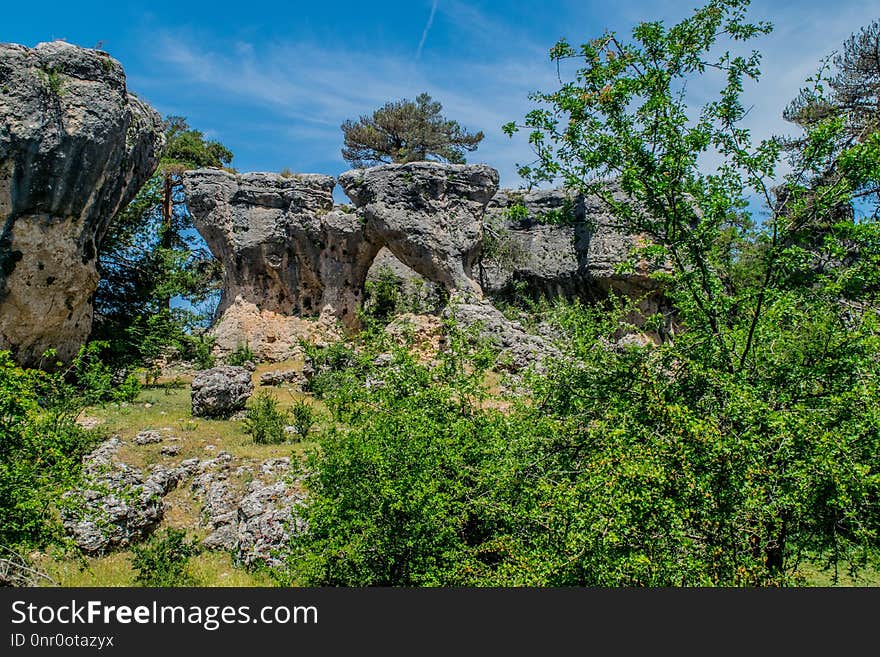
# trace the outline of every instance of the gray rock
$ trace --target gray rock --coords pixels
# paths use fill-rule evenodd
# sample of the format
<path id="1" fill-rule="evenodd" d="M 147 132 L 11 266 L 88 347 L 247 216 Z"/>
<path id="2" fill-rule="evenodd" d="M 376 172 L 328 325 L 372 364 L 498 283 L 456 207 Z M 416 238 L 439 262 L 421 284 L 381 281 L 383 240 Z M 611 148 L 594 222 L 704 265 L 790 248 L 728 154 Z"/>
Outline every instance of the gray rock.
<path id="1" fill-rule="evenodd" d="M 331 177 L 309 174 L 288 177 L 269 173 L 233 174 L 216 169 L 202 169 L 185 174 L 185 189 L 195 225 L 225 269 L 224 289 L 217 317 L 239 299 L 264 310 L 283 314 L 316 315 L 327 309 L 348 328 L 358 327 L 358 311 L 368 273 L 383 245 L 395 258 L 430 281 L 452 290 L 480 291 L 472 271 L 480 247 L 482 210 L 497 189 L 497 172 L 486 165 L 455 165 L 421 162 L 354 170 L 341 175 L 339 182 L 358 207 L 355 213 L 333 208 L 332 192 L 335 182 Z"/>
<path id="2" fill-rule="evenodd" d="M 628 260 L 633 249 L 641 244 L 641 240 L 622 231 L 600 199 L 571 193 L 561 188 L 524 193 L 501 189 L 491 200 L 486 211 L 487 221 L 501 226 L 517 246 L 522 257 L 514 265 L 484 260 L 480 275 L 481 286 L 489 293 L 502 293 L 515 282 L 519 283 L 519 290 L 537 298 L 542 296 L 576 298 L 592 302 L 605 298 L 610 291 L 631 296 L 651 295 L 657 293 L 657 283 L 649 277 L 655 269 L 647 263 L 640 263 L 632 274 L 622 274 L 616 271 L 617 265 Z M 525 215 L 514 219 L 509 217 L 510 208 L 515 205 L 525 207 Z M 622 200 L 622 192 L 612 191 L 615 197 Z M 547 224 L 549 218 L 556 220 Z"/>
<path id="3" fill-rule="evenodd" d="M 254 391 L 250 372 L 243 367 L 223 365 L 206 370 L 196 372 L 191 385 L 192 416 L 213 417 L 228 417 L 245 408 L 245 403 Z"/>
<path id="4" fill-rule="evenodd" d="M 115 213 L 126 205 L 156 168 L 164 139 L 161 119 L 155 111 L 127 91 L 125 75 L 120 64 L 105 53 L 58 41 L 38 44 L 34 49 L 14 44 L 0 44 L 0 220 L 3 226 L 0 236 L 0 349 L 10 349 L 22 365 L 37 365 L 45 349 L 56 348 L 59 358 L 67 361 L 78 349 L 90 332 L 92 318 L 91 298 L 98 282 L 96 263 L 97 249 Z"/>
<path id="5" fill-rule="evenodd" d="M 467 291 L 480 295 L 481 291 L 472 274 L 482 239 L 482 218 L 486 205 L 497 190 L 498 172 L 485 165 L 454 165 L 431 162 L 416 162 L 407 164 L 387 165 L 350 171 L 340 175 L 339 182 L 357 208 L 357 215 L 362 217 L 372 240 L 386 247 L 397 259 L 429 281 L 437 282 L 450 291 Z"/>
<path id="6" fill-rule="evenodd" d="M 167 456 L 175 456 L 179 454 L 181 450 L 181 446 L 177 444 L 172 444 L 168 445 L 165 445 L 160 448 L 160 454 Z"/>
<path id="7" fill-rule="evenodd" d="M 263 373 L 260 377 L 260 384 L 264 386 L 275 386 L 290 383 L 301 386 L 305 383 L 306 379 L 300 372 L 294 369 L 287 369 L 285 370 L 276 370 Z"/>
<path id="8" fill-rule="evenodd" d="M 499 365 L 504 369 L 518 371 L 533 365 L 540 369 L 545 358 L 559 356 L 559 352 L 549 339 L 528 332 L 519 324 L 508 319 L 488 301 L 470 298 L 454 297 L 444 313 L 452 317 L 462 326 L 477 326 L 481 337 L 494 344 L 500 351 Z"/>
<path id="9" fill-rule="evenodd" d="M 186 173 L 184 179 L 187 201 L 196 226 L 214 255 L 224 264 L 224 288 L 218 311 L 218 317 L 238 299 L 255 304 L 261 310 L 285 314 L 318 315 L 327 303 L 343 321 L 354 322 L 360 297 L 357 282 L 362 282 L 378 248 L 365 239 L 364 229 L 355 215 L 333 210 L 332 191 L 336 183 L 332 177 L 314 174 L 289 176 L 267 173 L 232 174 L 218 169 L 203 169 Z"/>
<path id="10" fill-rule="evenodd" d="M 146 478 L 139 469 L 112 461 L 120 445 L 119 439 L 114 437 L 104 443 L 84 459 L 83 483 L 79 488 L 69 491 L 62 496 L 61 515 L 64 528 L 82 550 L 90 554 L 101 554 L 115 547 L 124 546 L 145 538 L 161 520 L 165 510 L 163 497 L 176 486 L 182 475 L 178 469 L 155 466 Z"/>
<path id="11" fill-rule="evenodd" d="M 156 430 L 141 430 L 135 437 L 135 442 L 139 445 L 158 443 L 162 441 L 162 436 L 160 432 Z"/>

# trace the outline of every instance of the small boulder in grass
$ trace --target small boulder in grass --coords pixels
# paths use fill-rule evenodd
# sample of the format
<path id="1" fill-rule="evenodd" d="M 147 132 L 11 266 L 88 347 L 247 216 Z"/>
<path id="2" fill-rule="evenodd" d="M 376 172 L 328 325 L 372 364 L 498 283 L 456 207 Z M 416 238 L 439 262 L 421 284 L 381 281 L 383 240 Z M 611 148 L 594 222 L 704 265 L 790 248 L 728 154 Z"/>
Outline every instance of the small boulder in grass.
<path id="1" fill-rule="evenodd" d="M 226 365 L 222 365 L 210 369 L 198 371 L 194 376 L 191 386 L 192 416 L 215 418 L 228 418 L 236 413 L 245 409 L 246 402 L 253 392 L 253 385 L 250 372 L 245 367 Z"/>
<path id="2" fill-rule="evenodd" d="M 264 373 L 260 376 L 260 384 L 264 386 L 275 386 L 285 384 L 303 385 L 305 382 L 305 378 L 301 373 L 294 369 L 287 369 L 285 370 L 275 370 Z"/>
<path id="3" fill-rule="evenodd" d="M 156 430 L 141 430 L 134 438 L 137 445 L 144 445 L 162 442 L 162 436 L 160 432 Z"/>

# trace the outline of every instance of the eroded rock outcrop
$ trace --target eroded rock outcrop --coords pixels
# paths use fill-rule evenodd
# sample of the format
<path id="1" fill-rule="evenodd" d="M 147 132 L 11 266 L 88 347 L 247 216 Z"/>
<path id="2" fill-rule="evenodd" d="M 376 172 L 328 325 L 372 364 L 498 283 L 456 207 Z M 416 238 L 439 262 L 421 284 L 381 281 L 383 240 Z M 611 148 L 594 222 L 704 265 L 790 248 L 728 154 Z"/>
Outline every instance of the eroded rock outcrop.
<path id="1" fill-rule="evenodd" d="M 451 165 L 432 162 L 417 162 L 403 165 L 387 165 L 350 171 L 340 175 L 339 183 L 354 203 L 373 241 L 385 246 L 397 259 L 429 281 L 440 283 L 449 291 L 459 291 L 479 296 L 483 293 L 473 273 L 482 240 L 482 220 L 486 205 L 498 188 L 498 172 L 487 165 Z"/>
<path id="2" fill-rule="evenodd" d="M 84 459 L 83 483 L 80 487 L 65 493 L 61 507 L 62 521 L 66 531 L 83 551 L 90 554 L 101 554 L 117 547 L 123 547 L 146 538 L 163 518 L 165 510 L 164 496 L 177 485 L 183 473 L 178 469 L 155 465 L 146 476 L 139 468 L 115 461 L 121 442 L 118 437 L 113 437 L 103 443 Z"/>
<path id="3" fill-rule="evenodd" d="M 348 327 L 355 327 L 365 276 L 380 246 L 372 243 L 357 215 L 333 209 L 332 191 L 336 181 L 332 177 L 308 174 L 289 176 L 265 173 L 233 174 L 217 169 L 205 169 L 186 173 L 184 181 L 188 204 L 196 226 L 225 270 L 224 287 L 214 331 L 220 351 L 234 349 L 233 343 L 248 343 L 249 348 L 262 357 L 278 360 L 290 357 L 299 337 L 312 332 L 307 324 L 283 319 L 290 316 L 311 317 L 322 326 L 329 325 L 328 316 L 341 320 Z M 250 306 L 256 313 L 241 313 Z"/>
<path id="4" fill-rule="evenodd" d="M 632 250 L 643 244 L 638 238 L 628 235 L 617 227 L 607 208 L 599 198 L 570 193 L 560 188 L 525 193 L 502 189 L 491 200 L 487 209 L 487 220 L 500 227 L 514 244 L 515 262 L 501 263 L 486 259 L 480 272 L 480 282 L 487 292 L 502 293 L 516 281 L 520 291 L 535 296 L 579 298 L 589 301 L 601 299 L 611 291 L 632 296 L 649 294 L 657 290 L 657 284 L 650 276 L 653 270 L 647 263 L 639 262 L 631 274 L 618 273 L 617 266 L 629 260 Z"/>
<path id="5" fill-rule="evenodd" d="M 16 44 L 0 44 L 0 271 L 0 349 L 11 349 L 21 364 L 34 365 L 47 348 L 56 348 L 61 359 L 67 359 L 78 349 L 90 331 L 92 319 L 91 296 L 99 282 L 96 267 L 97 248 L 112 218 L 136 193 L 156 168 L 163 137 L 161 119 L 155 111 L 127 91 L 125 75 L 120 64 L 104 52 L 80 48 L 63 42 L 42 43 L 31 49 Z"/>
<path id="6" fill-rule="evenodd" d="M 278 331 L 262 327 L 274 324 L 284 330 L 303 331 L 307 329 L 279 318 L 288 316 L 317 317 L 327 326 L 328 316 L 339 320 L 345 328 L 356 328 L 367 274 L 382 247 L 407 266 L 449 290 L 482 296 L 472 271 L 479 250 L 483 209 L 497 189 L 497 172 L 484 165 L 450 165 L 424 162 L 355 170 L 342 175 L 340 183 L 358 207 L 354 213 L 333 206 L 334 178 L 311 174 L 288 176 L 266 173 L 234 174 L 214 168 L 188 172 L 184 179 L 187 200 L 197 228 L 225 269 L 224 289 L 214 333 L 228 350 L 233 342 L 245 343 L 260 356 L 271 358 L 278 349 L 271 345 L 279 341 Z M 241 316 L 240 310 L 248 307 L 273 317 Z M 286 336 L 280 342 L 288 352 L 296 345 Z"/>

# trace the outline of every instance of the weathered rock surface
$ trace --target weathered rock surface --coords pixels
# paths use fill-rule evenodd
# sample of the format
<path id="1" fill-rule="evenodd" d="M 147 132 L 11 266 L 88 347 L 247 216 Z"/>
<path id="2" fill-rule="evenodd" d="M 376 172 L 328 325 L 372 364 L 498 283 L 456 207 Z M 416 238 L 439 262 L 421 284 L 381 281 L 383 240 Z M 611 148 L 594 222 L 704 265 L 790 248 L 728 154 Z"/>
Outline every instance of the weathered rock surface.
<path id="1" fill-rule="evenodd" d="M 588 301 L 595 301 L 605 297 L 609 291 L 635 296 L 655 292 L 658 286 L 650 277 L 652 270 L 646 263 L 639 263 L 632 274 L 619 274 L 615 267 L 629 259 L 632 249 L 641 245 L 640 240 L 621 231 L 615 224 L 607 209 L 598 198 L 569 193 L 561 188 L 520 193 L 509 190 L 500 190 L 486 208 L 488 221 L 498 223 L 516 244 L 520 257 L 512 266 L 485 260 L 480 275 L 481 284 L 488 293 L 502 293 L 514 282 L 520 282 L 519 290 L 534 296 L 578 298 Z M 509 208 L 515 205 L 525 207 L 525 216 L 508 219 Z M 543 223 L 552 216 L 554 223 Z"/>
<path id="2" fill-rule="evenodd" d="M 300 387 L 306 383 L 306 380 L 302 373 L 294 369 L 287 369 L 283 370 L 275 370 L 263 373 L 260 377 L 260 385 L 267 386 L 275 386 L 285 384 L 293 384 Z"/>
<path id="3" fill-rule="evenodd" d="M 280 349 L 267 346 L 278 343 L 287 358 L 307 326 L 279 318 L 292 315 L 339 319 L 346 328 L 356 328 L 366 277 L 383 246 L 395 259 L 448 290 L 465 290 L 480 297 L 480 289 L 473 277 L 473 266 L 479 249 L 483 209 L 497 189 L 497 172 L 484 165 L 449 165 L 425 162 L 400 165 L 389 165 L 344 173 L 339 182 L 357 205 L 356 213 L 333 209 L 332 191 L 336 181 L 329 177 L 311 174 L 288 176 L 266 173 L 234 174 L 213 168 L 186 173 L 184 185 L 195 225 L 225 269 L 224 290 L 214 331 L 221 352 L 247 340 L 249 347 L 261 356 Z"/>
<path id="4" fill-rule="evenodd" d="M 373 241 L 387 247 L 396 258 L 429 281 L 440 283 L 449 291 L 466 291 L 480 296 L 482 291 L 472 275 L 482 238 L 482 219 L 485 207 L 497 190 L 498 172 L 487 165 L 452 165 L 433 162 L 417 162 L 402 165 L 386 165 L 349 171 L 340 176 L 339 183 L 357 208 L 358 215 L 364 219 L 368 233 Z"/>
<path id="5" fill-rule="evenodd" d="M 326 312 L 316 319 L 295 316 L 258 308 L 256 304 L 238 297 L 216 320 L 210 332 L 215 341 L 213 351 L 217 357 L 224 358 L 245 344 L 262 361 L 277 362 L 302 357 L 301 339 L 313 344 L 341 339 L 342 333 L 332 313 Z"/>
<path id="6" fill-rule="evenodd" d="M 241 465 L 234 469 L 235 462 L 231 454 L 221 450 L 214 458 L 202 460 L 195 458 L 185 460 L 173 467 L 154 465 L 146 478 L 138 468 L 116 461 L 121 439 L 115 437 L 103 443 L 84 460 L 84 485 L 65 494 L 61 520 L 67 532 L 87 554 L 100 554 L 145 539 L 162 520 L 167 507 L 164 497 L 184 480 L 189 480 L 189 487 L 201 502 L 203 519 L 209 532 L 203 543 L 207 548 L 229 550 L 239 562 L 249 566 L 257 561 L 280 566 L 286 552 L 291 534 L 303 530 L 304 525 L 297 512 L 305 497 L 293 480 L 289 480 L 290 458 L 284 457 L 266 460 L 256 467 Z M 243 474 L 253 478 L 242 485 Z"/>
<path id="7" fill-rule="evenodd" d="M 529 333 L 519 324 L 507 318 L 487 300 L 478 300 L 464 297 L 452 299 L 444 314 L 453 317 L 461 326 L 478 326 L 480 337 L 493 344 L 500 352 L 499 366 L 510 371 L 519 371 L 533 365 L 540 368 L 545 358 L 560 355 L 558 351 L 546 337 Z"/>
<path id="8" fill-rule="evenodd" d="M 202 543 L 210 549 L 224 549 L 232 552 L 236 560 L 246 565 L 261 562 L 278 566 L 285 556 L 291 534 L 303 530 L 303 523 L 296 513 L 304 498 L 285 477 L 289 469 L 289 458 L 270 459 L 260 464 L 256 478 L 247 483 L 242 493 L 234 484 L 231 469 L 232 456 L 222 451 L 216 458 L 193 464 L 198 473 L 193 479 L 191 488 L 203 501 L 202 512 L 210 532 Z"/>
<path id="9" fill-rule="evenodd" d="M 227 365 L 223 365 L 209 369 L 198 371 L 192 380 L 191 389 L 192 415 L 194 416 L 226 418 L 244 409 L 247 400 L 253 392 L 253 386 L 250 371 L 244 367 Z"/>
<path id="10" fill-rule="evenodd" d="M 120 64 L 105 53 L 57 41 L 38 44 L 33 50 L 16 44 L 0 44 L 0 288 L 0 349 L 11 349 L 21 364 L 36 365 L 45 349 L 55 348 L 64 361 L 74 354 L 90 332 L 92 317 L 91 296 L 99 282 L 96 267 L 97 248 L 112 218 L 135 194 L 155 169 L 164 139 L 161 120 L 155 111 L 127 91 L 125 75 Z"/>
<path id="11" fill-rule="evenodd" d="M 127 545 L 145 538 L 163 518 L 165 507 L 162 498 L 176 486 L 181 477 L 181 471 L 156 465 L 146 477 L 140 469 L 113 460 L 121 444 L 119 437 L 113 437 L 101 445 L 84 459 L 84 482 L 81 487 L 65 494 L 61 510 L 63 526 L 82 550 L 90 554 L 101 554 L 113 548 Z"/>
<path id="12" fill-rule="evenodd" d="M 336 181 L 332 177 L 313 174 L 290 176 L 266 173 L 233 174 L 217 169 L 204 169 L 186 173 L 184 181 L 188 206 L 193 215 L 195 225 L 225 269 L 224 289 L 218 313 L 222 313 L 238 299 L 255 305 L 261 311 L 316 317 L 326 305 L 331 305 L 334 315 L 346 322 L 353 321 L 367 271 L 379 247 L 367 240 L 363 227 L 356 216 L 333 209 L 332 191 Z"/>

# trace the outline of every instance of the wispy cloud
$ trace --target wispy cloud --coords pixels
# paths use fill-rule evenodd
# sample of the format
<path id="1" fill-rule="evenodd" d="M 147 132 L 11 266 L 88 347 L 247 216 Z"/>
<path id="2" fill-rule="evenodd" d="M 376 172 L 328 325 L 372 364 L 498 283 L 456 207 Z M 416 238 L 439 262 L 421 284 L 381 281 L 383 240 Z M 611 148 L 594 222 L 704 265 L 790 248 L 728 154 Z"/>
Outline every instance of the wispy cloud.
<path id="1" fill-rule="evenodd" d="M 149 35 L 152 73 L 129 81 L 133 89 L 167 99 L 162 111 L 184 114 L 229 145 L 236 154 L 236 165 L 245 170 L 301 166 L 332 174 L 347 168 L 340 154 L 342 136 L 339 126 L 344 120 L 366 114 L 390 100 L 414 97 L 424 90 L 443 103 L 444 114 L 487 136 L 470 160 L 486 162 L 500 170 L 502 185 L 517 186 L 516 164 L 528 162 L 533 156 L 523 136 L 510 140 L 499 131 L 504 122 L 521 119 L 533 106 L 528 92 L 559 88 L 555 67 L 547 59 L 547 49 L 558 36 L 567 36 L 574 45 L 594 35 L 597 30 L 586 26 L 586 15 L 570 15 L 571 34 L 553 34 L 544 42 L 533 34 L 530 26 L 507 21 L 504 16 L 458 0 L 433 1 L 415 57 L 394 42 L 362 50 L 341 40 L 309 40 L 273 41 L 254 37 L 226 43 L 182 30 L 161 30 Z M 755 45 L 765 53 L 764 82 L 746 90 L 745 101 L 754 107 L 747 120 L 756 138 L 788 130 L 780 112 L 823 56 L 839 45 L 848 34 L 873 18 L 852 1 L 844 0 L 833 16 L 819 6 L 784 10 L 771 9 L 779 29 Z M 420 61 L 428 37 L 440 29 L 462 47 L 431 50 L 431 66 Z M 703 80 L 689 86 L 690 100 L 703 103 L 712 93 L 711 81 Z M 625 35 L 632 23 L 619 15 L 601 17 Z"/>
<path id="2" fill-rule="evenodd" d="M 434 18 L 436 13 L 439 0 L 433 0 L 428 20 L 423 31 L 417 50 L 416 56 L 416 60 L 420 59 L 426 41 L 430 30 L 433 24 Z"/>

